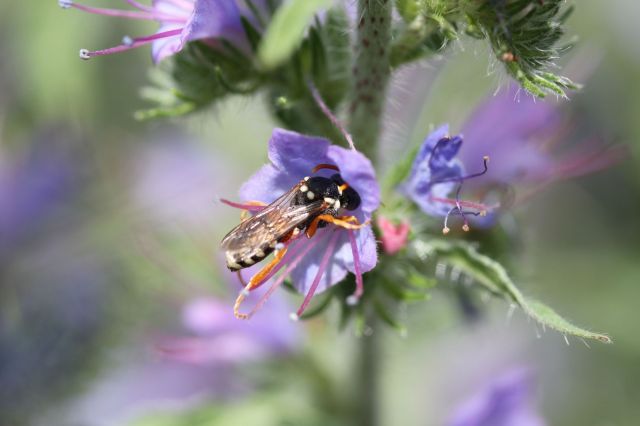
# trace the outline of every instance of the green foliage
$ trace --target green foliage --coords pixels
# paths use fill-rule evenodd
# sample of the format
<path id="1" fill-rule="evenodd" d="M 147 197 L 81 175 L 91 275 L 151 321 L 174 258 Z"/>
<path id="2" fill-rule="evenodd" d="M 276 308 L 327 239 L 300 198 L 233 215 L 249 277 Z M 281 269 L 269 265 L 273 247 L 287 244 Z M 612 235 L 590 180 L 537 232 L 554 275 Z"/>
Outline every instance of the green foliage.
<path id="1" fill-rule="evenodd" d="M 610 344 L 611 340 L 607 335 L 586 330 L 572 324 L 560 316 L 553 310 L 537 300 L 525 298 L 509 277 L 506 271 L 500 264 L 488 257 L 479 253 L 473 246 L 463 242 L 451 242 L 440 240 L 431 240 L 427 242 L 423 240 L 417 240 L 412 244 L 412 248 L 421 259 L 436 258 L 458 268 L 474 280 L 472 281 L 481 286 L 494 295 L 504 298 L 518 306 L 528 315 L 545 327 L 553 329 L 561 333 L 587 339 L 593 339 Z"/>
<path id="2" fill-rule="evenodd" d="M 467 0 L 461 3 L 468 23 L 468 33 L 475 37 L 488 39 L 497 58 L 504 63 L 507 72 L 521 84 L 527 91 L 536 96 L 543 97 L 550 92 L 564 97 L 566 89 L 574 89 L 578 87 L 568 79 L 548 72 L 549 67 L 553 65 L 555 60 L 571 46 L 560 46 L 559 42 L 564 32 L 563 25 L 573 8 L 564 9 L 565 0 L 547 0 L 543 1 L 527 0 L 489 0 L 483 1 Z"/>
<path id="3" fill-rule="evenodd" d="M 249 94 L 253 92 L 259 87 L 263 77 L 256 73 L 252 63 L 249 58 L 228 42 L 223 42 L 221 48 L 213 48 L 201 42 L 194 42 L 186 45 L 182 51 L 171 58 L 168 70 L 164 70 L 165 76 L 156 76 L 155 87 L 146 89 L 145 93 L 147 98 L 158 105 L 157 107 L 136 113 L 136 118 L 142 119 L 181 115 L 203 108 L 231 94 Z"/>
<path id="4" fill-rule="evenodd" d="M 293 0 L 286 3 L 275 12 L 273 19 L 260 43 L 258 51 L 258 58 L 265 69 L 273 69 L 285 62 L 301 43 L 309 23 L 314 15 L 322 8 L 328 6 L 330 2 L 327 0 Z"/>

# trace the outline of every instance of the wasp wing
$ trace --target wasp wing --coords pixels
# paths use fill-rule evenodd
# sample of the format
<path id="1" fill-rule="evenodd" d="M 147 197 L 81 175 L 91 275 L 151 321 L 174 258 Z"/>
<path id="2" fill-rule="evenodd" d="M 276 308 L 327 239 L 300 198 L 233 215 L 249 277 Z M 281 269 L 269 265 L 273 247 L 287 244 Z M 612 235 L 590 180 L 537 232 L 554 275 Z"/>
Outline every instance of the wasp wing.
<path id="1" fill-rule="evenodd" d="M 326 203 L 322 200 L 302 205 L 291 205 L 302 182 L 295 186 L 255 215 L 243 221 L 226 235 L 221 242 L 221 247 L 226 251 L 227 265 L 230 269 L 235 270 L 251 265 L 261 260 L 273 251 L 277 242 L 311 217 L 319 213 L 326 207 Z"/>

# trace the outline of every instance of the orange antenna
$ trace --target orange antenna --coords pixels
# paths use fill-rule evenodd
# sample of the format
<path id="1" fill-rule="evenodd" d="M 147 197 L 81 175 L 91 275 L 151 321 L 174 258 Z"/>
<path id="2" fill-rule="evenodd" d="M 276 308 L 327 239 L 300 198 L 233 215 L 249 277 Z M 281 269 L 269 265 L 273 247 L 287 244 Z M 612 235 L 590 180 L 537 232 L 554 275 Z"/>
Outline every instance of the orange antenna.
<path id="1" fill-rule="evenodd" d="M 334 170 L 340 172 L 339 168 L 336 166 L 335 165 L 322 163 L 317 165 L 312 169 L 312 173 L 316 173 L 318 171 L 322 169 L 329 169 Z"/>

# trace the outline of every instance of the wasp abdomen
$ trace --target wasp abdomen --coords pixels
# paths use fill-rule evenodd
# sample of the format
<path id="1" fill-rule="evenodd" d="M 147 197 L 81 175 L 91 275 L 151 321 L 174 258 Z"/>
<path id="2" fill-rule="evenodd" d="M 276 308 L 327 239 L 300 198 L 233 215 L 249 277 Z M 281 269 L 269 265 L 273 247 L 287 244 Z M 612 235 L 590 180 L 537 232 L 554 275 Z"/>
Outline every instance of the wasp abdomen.
<path id="1" fill-rule="evenodd" d="M 264 244 L 260 247 L 245 251 L 239 252 L 227 251 L 225 254 L 227 267 L 232 271 L 236 271 L 250 266 L 261 261 L 275 250 L 275 244 Z"/>

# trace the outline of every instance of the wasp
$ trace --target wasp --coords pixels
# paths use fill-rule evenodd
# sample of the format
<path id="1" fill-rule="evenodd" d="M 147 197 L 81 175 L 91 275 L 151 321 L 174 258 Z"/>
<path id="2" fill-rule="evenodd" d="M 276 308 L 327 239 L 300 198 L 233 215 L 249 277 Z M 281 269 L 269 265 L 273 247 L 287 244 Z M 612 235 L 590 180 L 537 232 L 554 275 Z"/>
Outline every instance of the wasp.
<path id="1" fill-rule="evenodd" d="M 221 246 L 225 253 L 226 265 L 231 271 L 238 272 L 259 262 L 275 252 L 273 259 L 251 278 L 236 301 L 234 312 L 237 318 L 246 319 L 247 315 L 238 312 L 240 304 L 248 293 L 261 285 L 282 260 L 287 250 L 287 243 L 303 235 L 311 239 L 318 230 L 330 224 L 354 230 L 367 226 L 368 223 L 360 223 L 355 216 L 340 216 L 343 210 L 354 211 L 360 206 L 361 200 L 359 195 L 341 176 L 337 165 L 321 164 L 312 169 L 312 174 L 322 169 L 330 169 L 338 172 L 329 177 L 317 176 L 306 176 L 290 189 L 270 204 L 252 202 L 248 204 L 264 206 L 260 211 L 242 221 L 223 238 Z"/>

